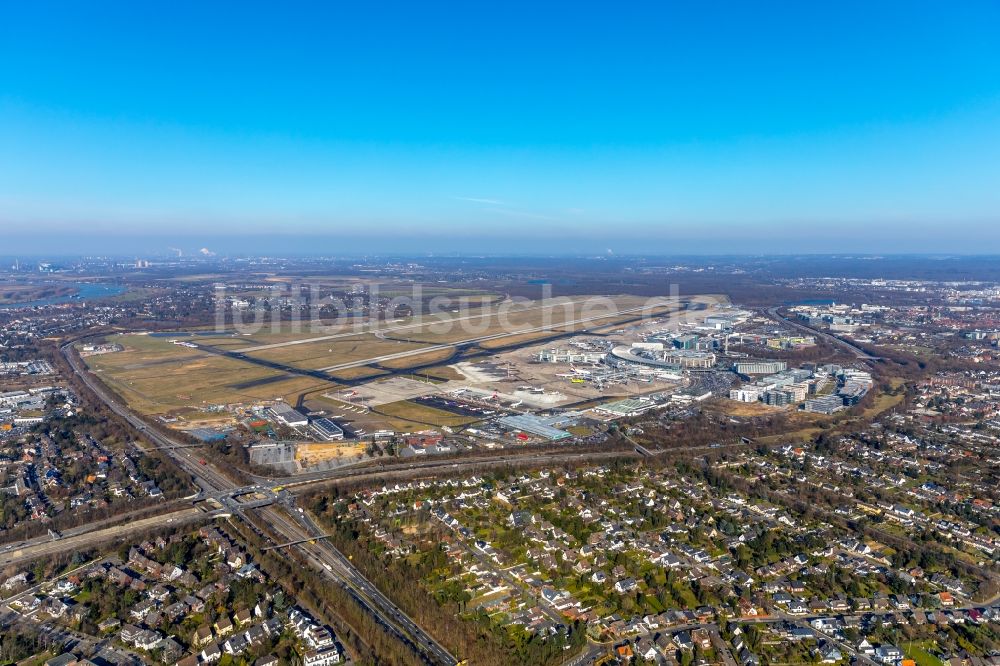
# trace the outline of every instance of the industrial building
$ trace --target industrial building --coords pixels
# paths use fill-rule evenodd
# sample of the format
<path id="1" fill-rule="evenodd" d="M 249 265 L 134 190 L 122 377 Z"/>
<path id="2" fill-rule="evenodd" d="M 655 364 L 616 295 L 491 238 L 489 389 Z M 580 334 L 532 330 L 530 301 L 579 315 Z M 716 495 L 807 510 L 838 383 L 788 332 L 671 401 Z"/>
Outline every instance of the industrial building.
<path id="1" fill-rule="evenodd" d="M 328 418 L 321 418 L 313 421 L 310 425 L 311 429 L 322 439 L 326 441 L 334 441 L 344 439 L 344 432 L 335 422 Z"/>
<path id="2" fill-rule="evenodd" d="M 269 407 L 268 411 L 272 418 L 290 427 L 302 427 L 308 425 L 308 418 L 285 403 L 281 402 Z"/>
<path id="3" fill-rule="evenodd" d="M 518 431 L 555 441 L 571 437 L 573 436 L 569 433 L 554 426 L 565 423 L 569 420 L 567 415 L 561 415 L 544 417 L 528 414 L 519 414 L 501 418 L 498 423 L 505 428 L 512 431 Z"/>
<path id="4" fill-rule="evenodd" d="M 638 415 L 642 413 L 658 406 L 657 403 L 647 399 L 629 398 L 609 403 L 596 407 L 595 411 L 608 414 L 617 417 L 625 417 Z"/>
<path id="5" fill-rule="evenodd" d="M 782 336 L 774 338 L 768 338 L 766 342 L 767 346 L 776 349 L 790 349 L 800 347 L 815 346 L 815 340 L 814 336 Z"/>
<path id="6" fill-rule="evenodd" d="M 749 317 L 750 313 L 741 311 L 740 312 L 723 314 L 710 315 L 705 317 L 702 327 L 707 329 L 720 330 L 728 330 L 743 322 Z"/>

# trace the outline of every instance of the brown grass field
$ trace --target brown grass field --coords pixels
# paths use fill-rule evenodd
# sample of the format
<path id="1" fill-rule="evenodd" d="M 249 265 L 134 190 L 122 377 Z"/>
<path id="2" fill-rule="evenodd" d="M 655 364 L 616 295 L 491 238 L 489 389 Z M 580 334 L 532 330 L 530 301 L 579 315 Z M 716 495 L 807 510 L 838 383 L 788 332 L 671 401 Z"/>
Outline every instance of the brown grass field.
<path id="1" fill-rule="evenodd" d="M 306 369 L 313 369 L 366 360 L 384 355 L 421 349 L 426 345 L 378 339 L 370 333 L 356 336 L 289 346 L 247 353 L 250 356 Z"/>
<path id="2" fill-rule="evenodd" d="M 275 399 L 295 400 L 300 393 L 322 385 L 332 389 L 334 384 L 324 384 L 313 378 L 300 377 L 169 343 L 167 339 L 144 336 L 122 336 L 114 340 L 126 346 L 124 352 L 87 357 L 87 363 L 97 376 L 126 400 L 133 409 L 148 414 L 164 414 L 177 410 L 200 407 L 204 405 L 252 402 Z"/>
<path id="3" fill-rule="evenodd" d="M 394 369 L 406 369 L 416 367 L 423 365 L 445 361 L 452 358 L 456 352 L 452 346 L 448 348 L 435 350 L 424 353 L 383 362 L 379 364 L 382 367 Z"/>
<path id="4" fill-rule="evenodd" d="M 551 331 L 543 331 L 531 333 L 516 334 L 482 342 L 478 346 L 483 349 L 492 350 L 501 350 L 505 348 L 525 343 L 534 342 L 540 342 L 557 336 L 565 332 L 560 329 Z"/>
<path id="5" fill-rule="evenodd" d="M 367 366 L 358 366 L 360 367 L 347 368 L 334 372 L 328 373 L 335 377 L 347 381 L 370 378 L 374 378 L 389 374 L 387 371 Z"/>
<path id="6" fill-rule="evenodd" d="M 300 443 L 296 445 L 295 458 L 304 465 L 314 464 L 318 462 L 331 459 L 359 457 L 364 453 L 364 446 L 359 444 L 333 443 Z"/>
<path id="7" fill-rule="evenodd" d="M 380 414 L 405 420 L 430 427 L 439 427 L 443 426 L 456 427 L 466 425 L 478 421 L 479 419 L 462 416 L 409 401 L 401 401 L 380 406 L 372 410 L 372 414 Z"/>

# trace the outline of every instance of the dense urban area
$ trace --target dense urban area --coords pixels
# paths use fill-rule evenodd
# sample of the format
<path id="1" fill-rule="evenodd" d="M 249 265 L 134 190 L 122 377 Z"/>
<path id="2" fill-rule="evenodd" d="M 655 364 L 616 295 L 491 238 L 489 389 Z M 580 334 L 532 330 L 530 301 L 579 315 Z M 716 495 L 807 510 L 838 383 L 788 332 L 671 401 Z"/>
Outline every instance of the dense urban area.
<path id="1" fill-rule="evenodd" d="M 477 259 L 425 258 L 174 257 L 168 258 L 5 259 L 0 280 L 0 664 L 229 664 L 325 666 L 329 664 L 651 664 L 765 666 L 812 663 L 911 666 L 1000 664 L 1000 280 L 994 261 L 969 258 L 884 257 Z"/>

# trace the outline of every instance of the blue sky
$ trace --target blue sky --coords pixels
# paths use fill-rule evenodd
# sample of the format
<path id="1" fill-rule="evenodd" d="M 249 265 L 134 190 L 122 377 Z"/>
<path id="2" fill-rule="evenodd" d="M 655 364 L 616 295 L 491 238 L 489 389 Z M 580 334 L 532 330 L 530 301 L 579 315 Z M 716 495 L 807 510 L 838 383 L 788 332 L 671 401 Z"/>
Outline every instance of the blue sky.
<path id="1" fill-rule="evenodd" d="M 535 248 L 571 252 L 610 248 L 620 252 L 1000 251 L 1000 5 L 994 2 L 680 3 L 280 3 L 54 3 L 39 1 L 0 5 L 0 225 L 14 251 L 33 249 L 42 231 L 48 244 L 142 252 L 213 244 L 223 251 L 258 246 L 321 251 L 356 248 L 513 252 Z"/>

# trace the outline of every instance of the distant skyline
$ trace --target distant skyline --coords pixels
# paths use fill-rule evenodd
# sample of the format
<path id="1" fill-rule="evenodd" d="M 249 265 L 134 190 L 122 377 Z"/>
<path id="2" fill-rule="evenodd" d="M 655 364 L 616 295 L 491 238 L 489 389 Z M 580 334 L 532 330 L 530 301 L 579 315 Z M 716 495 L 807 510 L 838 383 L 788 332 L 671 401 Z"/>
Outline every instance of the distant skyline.
<path id="1" fill-rule="evenodd" d="M 457 3 L 78 3 L 41 1 L 0 6 L 0 254 L 164 254 L 169 247 L 230 253 L 354 254 L 358 253 L 633 254 L 1000 252 L 1000 5 L 994 2 L 774 3 L 630 3 L 626 6 L 515 2 L 492 5 Z"/>

